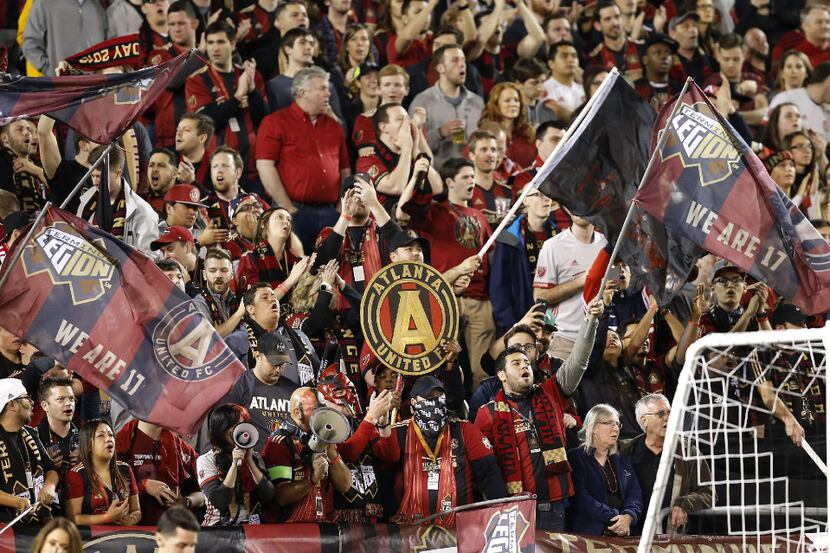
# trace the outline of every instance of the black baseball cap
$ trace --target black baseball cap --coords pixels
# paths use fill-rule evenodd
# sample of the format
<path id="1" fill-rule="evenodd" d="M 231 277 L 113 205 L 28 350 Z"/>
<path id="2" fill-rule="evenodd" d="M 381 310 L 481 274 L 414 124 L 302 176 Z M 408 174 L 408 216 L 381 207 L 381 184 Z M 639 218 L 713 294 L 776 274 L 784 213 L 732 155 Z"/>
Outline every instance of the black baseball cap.
<path id="1" fill-rule="evenodd" d="M 287 344 L 281 336 L 275 332 L 268 332 L 258 337 L 256 349 L 259 353 L 263 354 L 272 365 L 279 365 L 290 362 Z"/>
<path id="2" fill-rule="evenodd" d="M 690 18 L 694 19 L 695 22 L 700 21 L 700 16 L 694 11 L 689 11 L 676 15 L 669 23 L 669 29 L 672 30 L 676 28 L 680 24 Z"/>
<path id="3" fill-rule="evenodd" d="M 3 222 L 3 228 L 6 238 L 7 241 L 13 231 L 23 228 L 33 221 L 33 218 L 31 214 L 25 212 L 17 211 L 18 212 L 13 212 L 6 216 Z"/>
<path id="4" fill-rule="evenodd" d="M 646 40 L 644 44 L 643 52 L 646 52 L 652 45 L 661 43 L 665 44 L 669 47 L 672 52 L 675 52 L 679 46 L 678 42 L 666 35 L 662 33 L 652 33 Z"/>
<path id="5" fill-rule="evenodd" d="M 413 243 L 417 243 L 420 245 L 426 259 L 428 257 L 430 250 L 430 244 L 428 240 L 420 236 L 413 230 L 403 230 L 393 235 L 389 242 L 389 252 L 393 251 L 401 247 L 406 247 Z"/>
<path id="6" fill-rule="evenodd" d="M 412 387 L 410 393 L 410 398 L 413 399 L 420 396 L 420 397 L 427 398 L 433 390 L 439 389 L 443 392 L 446 390 L 440 380 L 432 376 L 427 375 L 418 378 Z"/>

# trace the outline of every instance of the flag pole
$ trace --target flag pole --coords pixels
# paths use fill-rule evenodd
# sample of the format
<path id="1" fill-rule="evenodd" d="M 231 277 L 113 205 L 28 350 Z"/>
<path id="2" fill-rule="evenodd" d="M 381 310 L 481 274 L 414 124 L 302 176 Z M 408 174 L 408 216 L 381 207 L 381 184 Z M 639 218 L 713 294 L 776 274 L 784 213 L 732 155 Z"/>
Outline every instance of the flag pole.
<path id="1" fill-rule="evenodd" d="M 106 148 L 103 153 L 90 167 L 83 177 L 79 181 L 60 206 L 61 209 L 65 209 L 72 199 L 80 190 L 83 185 L 90 177 L 93 171 L 108 157 L 111 150 L 115 145 L 115 142 L 111 142 Z"/>
<path id="2" fill-rule="evenodd" d="M 461 505 L 453 508 L 447 511 L 442 511 L 421 519 L 403 525 L 407 526 L 423 525 L 424 523 L 437 518 L 464 511 L 477 509 L 490 506 L 527 500 L 531 499 L 533 500 L 537 499 L 537 494 L 525 493 L 524 494 L 480 501 L 473 503 Z"/>
<path id="3" fill-rule="evenodd" d="M 633 198 L 623 223 L 618 237 L 615 243 L 599 288 L 598 297 L 602 297 L 606 287 L 607 278 L 619 252 L 620 246 L 624 235 L 633 215 L 635 205 Z M 660 136 L 639 184 L 637 190 L 641 188 L 649 176 L 664 145 L 668 134 L 664 131 Z M 681 91 L 680 92 L 669 116 L 667 126 L 674 118 L 690 85 L 694 80 L 688 76 Z"/>
<path id="4" fill-rule="evenodd" d="M 547 175 L 551 171 L 548 167 L 558 152 L 567 142 L 573 134 L 577 130 L 599 96 L 601 91 L 607 86 L 612 76 L 619 76 L 619 72 L 615 66 L 605 78 L 598 89 L 585 105 L 575 120 L 568 128 L 565 134 L 537 172 L 533 179 L 524 187 L 521 194 L 513 204 L 498 226 L 476 256 L 481 259 L 493 244 L 502 231 L 512 222 L 512 218 L 530 192 L 537 189 L 541 180 L 540 175 Z"/>

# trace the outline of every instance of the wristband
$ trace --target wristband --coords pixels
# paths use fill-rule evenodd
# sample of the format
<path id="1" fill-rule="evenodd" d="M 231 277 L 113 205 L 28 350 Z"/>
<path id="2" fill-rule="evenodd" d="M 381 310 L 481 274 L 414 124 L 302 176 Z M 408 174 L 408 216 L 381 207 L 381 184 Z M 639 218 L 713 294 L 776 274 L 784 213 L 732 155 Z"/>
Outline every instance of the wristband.
<path id="1" fill-rule="evenodd" d="M 289 289 L 282 283 L 281 283 L 277 285 L 276 290 L 280 292 L 282 292 L 283 296 L 287 296 L 289 293 Z"/>
<path id="2" fill-rule="evenodd" d="M 341 460 L 341 457 L 339 453 L 335 458 L 329 461 L 329 465 L 333 465 L 337 464 L 337 462 Z"/>
<path id="3" fill-rule="evenodd" d="M 382 425 L 377 424 L 375 425 L 378 430 L 381 430 L 386 428 L 390 426 L 389 422 L 386 423 Z"/>

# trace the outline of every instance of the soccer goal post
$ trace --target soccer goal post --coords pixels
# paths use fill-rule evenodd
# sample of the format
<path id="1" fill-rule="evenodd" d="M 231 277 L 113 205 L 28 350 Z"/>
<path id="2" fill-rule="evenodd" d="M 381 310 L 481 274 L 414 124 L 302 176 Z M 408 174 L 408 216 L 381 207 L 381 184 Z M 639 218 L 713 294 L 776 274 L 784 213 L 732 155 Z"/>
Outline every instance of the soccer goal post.
<path id="1" fill-rule="evenodd" d="M 822 328 L 706 335 L 689 348 L 672 403 L 662 454 L 644 522 L 638 553 L 651 553 L 654 536 L 671 526 L 659 516 L 670 511 L 671 503 L 663 497 L 677 497 L 679 481 L 674 469 L 680 462 L 697 467 L 698 484 L 710 490 L 715 498 L 713 507 L 689 517 L 705 517 L 715 533 L 742 537 L 742 551 L 829 551 L 826 540 L 830 524 L 827 506 L 830 488 L 826 464 L 830 457 L 826 412 L 827 353 L 830 349 L 830 324 Z M 800 448 L 789 437 L 797 430 L 786 413 L 791 413 L 805 430 Z"/>

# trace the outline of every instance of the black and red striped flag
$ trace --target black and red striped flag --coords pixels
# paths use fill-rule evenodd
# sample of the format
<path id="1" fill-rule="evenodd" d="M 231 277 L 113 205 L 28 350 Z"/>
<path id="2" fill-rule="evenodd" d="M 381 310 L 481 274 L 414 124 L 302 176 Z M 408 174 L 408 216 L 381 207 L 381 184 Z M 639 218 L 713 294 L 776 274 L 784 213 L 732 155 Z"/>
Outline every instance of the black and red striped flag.
<path id="1" fill-rule="evenodd" d="M 669 102 L 660 113 L 653 140 L 657 142 L 657 131 L 668 133 L 662 150 L 658 152 L 656 162 L 633 201 L 653 218 L 651 230 L 640 227 L 641 236 L 647 236 L 649 244 L 655 247 L 648 264 L 636 269 L 654 276 L 654 268 L 661 264 L 664 276 L 678 275 L 682 278 L 651 282 L 652 293 L 669 297 L 675 288 L 682 285 L 696 258 L 704 250 L 724 258 L 771 287 L 809 315 L 830 311 L 830 247 L 767 173 L 761 161 L 694 83 L 685 96 Z M 672 109 L 677 101 L 683 102 L 670 121 Z"/>
<path id="2" fill-rule="evenodd" d="M 148 257 L 112 236 L 58 208 L 49 207 L 27 244 L 16 242 L 10 255 L 23 248 L 19 260 L 12 265 L 8 260 L 0 270 L 0 278 L 11 272 L 0 292 L 0 325 L 106 392 L 136 417 L 187 434 L 194 433 L 205 413 L 227 393 L 236 380 L 246 369 L 187 295 L 173 284 Z"/>
<path id="3" fill-rule="evenodd" d="M 62 122 L 93 141 L 104 144 L 111 143 L 127 130 L 146 108 L 152 105 L 165 88 L 183 71 L 188 75 L 200 67 L 203 62 L 193 49 L 159 65 L 124 74 L 103 74 L 34 78 L 0 74 L 0 127 L 15 120 L 31 117 L 46 113 L 51 117 Z"/>

